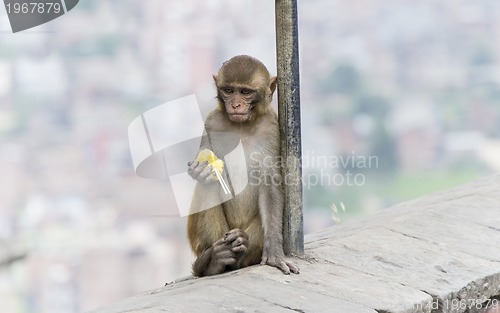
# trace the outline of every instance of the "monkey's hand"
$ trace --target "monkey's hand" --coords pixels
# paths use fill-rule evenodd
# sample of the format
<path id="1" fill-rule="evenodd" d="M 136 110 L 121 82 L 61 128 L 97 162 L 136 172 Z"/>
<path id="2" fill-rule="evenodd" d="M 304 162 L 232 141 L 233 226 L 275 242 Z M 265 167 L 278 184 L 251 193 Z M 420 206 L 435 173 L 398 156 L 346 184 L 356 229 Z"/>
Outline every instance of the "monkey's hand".
<path id="1" fill-rule="evenodd" d="M 188 162 L 188 173 L 191 177 L 199 182 L 199 183 L 203 184 L 207 184 L 218 181 L 217 180 L 217 178 L 214 172 L 212 172 L 212 166 L 208 165 L 208 161 L 202 162 L 200 163 L 199 161 L 196 160 Z"/>
<path id="2" fill-rule="evenodd" d="M 240 260 L 247 250 L 248 242 L 248 237 L 245 232 L 241 230 L 236 228 L 231 230 L 224 235 L 224 240 L 226 244 L 230 245 L 230 249 L 234 254 L 238 262 Z"/>
<path id="3" fill-rule="evenodd" d="M 265 265 L 266 264 L 277 268 L 281 270 L 285 274 L 289 276 L 290 272 L 297 274 L 299 273 L 299 268 L 293 263 L 285 259 L 282 247 L 277 244 L 272 245 L 268 244 L 265 244 L 263 250 L 261 265 Z"/>
<path id="4" fill-rule="evenodd" d="M 224 272 L 226 268 L 235 269 L 239 267 L 238 263 L 247 250 L 247 235 L 239 229 L 233 229 L 225 234 L 223 238 L 220 239 L 212 245 L 211 260 L 209 266 L 208 272 L 216 274 Z"/>
<path id="5" fill-rule="evenodd" d="M 209 265 L 207 269 L 207 275 L 211 275 L 223 273 L 225 270 L 226 266 L 234 266 L 237 262 L 235 253 L 231 251 L 231 246 L 226 243 L 223 238 L 220 239 L 212 245 L 211 258 Z"/>

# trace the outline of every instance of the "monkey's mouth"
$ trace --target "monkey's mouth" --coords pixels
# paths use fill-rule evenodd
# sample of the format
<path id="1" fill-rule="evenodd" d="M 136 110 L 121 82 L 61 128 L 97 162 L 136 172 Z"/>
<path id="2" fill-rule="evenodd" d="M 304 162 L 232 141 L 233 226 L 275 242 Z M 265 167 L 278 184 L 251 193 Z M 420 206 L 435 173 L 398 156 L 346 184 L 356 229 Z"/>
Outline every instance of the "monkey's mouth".
<path id="1" fill-rule="evenodd" d="M 245 113 L 233 113 L 229 114 L 230 119 L 235 122 L 242 122 L 247 120 L 250 114 L 249 112 Z"/>

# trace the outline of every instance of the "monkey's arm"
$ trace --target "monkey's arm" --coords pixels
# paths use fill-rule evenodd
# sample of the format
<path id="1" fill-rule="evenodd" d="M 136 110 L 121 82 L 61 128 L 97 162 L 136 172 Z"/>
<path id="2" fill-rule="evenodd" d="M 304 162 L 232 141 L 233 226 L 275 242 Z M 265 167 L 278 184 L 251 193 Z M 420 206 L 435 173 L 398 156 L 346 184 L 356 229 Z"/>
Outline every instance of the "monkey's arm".
<path id="1" fill-rule="evenodd" d="M 297 266 L 291 262 L 285 259 L 283 248 L 282 222 L 283 212 L 283 195 L 281 185 L 276 180 L 268 186 L 261 185 L 259 195 L 259 206 L 261 214 L 264 231 L 264 244 L 262 252 L 262 258 L 261 265 L 267 264 L 271 266 L 276 267 L 281 270 L 284 274 L 290 274 L 290 272 L 298 274 L 299 270 Z"/>
<path id="2" fill-rule="evenodd" d="M 197 276 L 205 276 L 223 273 L 227 267 L 234 269 L 238 267 L 237 263 L 242 256 L 247 250 L 246 246 L 247 242 L 246 235 L 240 229 L 233 229 L 225 234 L 223 238 L 220 239 L 207 249 L 200 254 L 193 265 L 193 274 Z"/>

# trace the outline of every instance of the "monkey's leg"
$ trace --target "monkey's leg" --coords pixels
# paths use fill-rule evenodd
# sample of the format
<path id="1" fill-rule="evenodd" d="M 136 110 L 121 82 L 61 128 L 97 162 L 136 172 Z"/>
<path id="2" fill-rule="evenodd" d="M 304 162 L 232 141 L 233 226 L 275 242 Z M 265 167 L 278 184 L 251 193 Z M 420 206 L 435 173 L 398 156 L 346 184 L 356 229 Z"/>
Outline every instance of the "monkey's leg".
<path id="1" fill-rule="evenodd" d="M 240 268 L 260 263 L 262 254 L 263 238 L 263 231 L 260 220 L 260 216 L 256 216 L 245 230 L 248 237 L 247 250 L 244 256 L 240 259 L 238 264 Z"/>
<path id="2" fill-rule="evenodd" d="M 223 239 L 224 234 L 228 232 L 228 227 L 221 204 L 215 207 L 193 214 L 188 217 L 188 236 L 192 247 L 197 256 L 197 258 L 193 265 L 193 274 L 197 276 L 203 276 L 221 273 L 225 270 L 225 265 L 234 263 L 232 259 L 234 253 L 230 251 L 230 248 Z"/>

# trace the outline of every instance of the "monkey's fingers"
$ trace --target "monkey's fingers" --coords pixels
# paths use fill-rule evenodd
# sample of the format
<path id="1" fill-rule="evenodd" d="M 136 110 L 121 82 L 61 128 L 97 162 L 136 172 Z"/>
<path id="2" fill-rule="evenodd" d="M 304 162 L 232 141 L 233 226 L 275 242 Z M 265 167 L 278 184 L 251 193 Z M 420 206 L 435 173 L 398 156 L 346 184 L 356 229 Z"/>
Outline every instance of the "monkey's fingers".
<path id="1" fill-rule="evenodd" d="M 225 237 L 225 243 L 231 246 L 235 246 L 239 244 L 234 244 L 234 242 L 240 238 L 242 238 L 243 241 L 240 242 L 246 242 L 246 238 L 239 236 L 236 234 L 229 234 L 229 235 Z"/>
<path id="2" fill-rule="evenodd" d="M 210 166 L 206 166 L 200 173 L 198 177 L 198 180 L 201 181 L 210 181 L 214 180 L 212 172 L 212 166 L 208 165 Z"/>
<path id="3" fill-rule="evenodd" d="M 193 173 L 195 169 L 198 165 L 199 164 L 198 161 L 189 161 L 188 164 L 188 172 L 191 176 L 192 174 Z"/>
<path id="4" fill-rule="evenodd" d="M 246 245 L 248 241 L 247 240 L 247 239 L 243 237 L 239 237 L 235 239 L 231 244 L 231 245 L 233 248 L 241 245 Z"/>
<path id="5" fill-rule="evenodd" d="M 231 265 L 236 264 L 237 261 L 235 253 L 226 247 L 221 246 L 222 250 L 218 251 L 215 255 L 214 260 L 219 264 L 227 265 Z"/>
<path id="6" fill-rule="evenodd" d="M 291 262 L 287 262 L 285 261 L 286 264 L 289 268 L 291 272 L 295 274 L 299 274 L 300 273 L 299 269 L 295 264 Z"/>
<path id="7" fill-rule="evenodd" d="M 274 258 L 268 258 L 264 259 L 264 256 L 261 263 L 261 265 L 266 265 L 266 264 L 277 268 L 281 270 L 285 275 L 289 275 L 290 274 L 290 270 L 286 263 L 283 260 Z"/>
<path id="8" fill-rule="evenodd" d="M 198 177 L 203 170 L 204 170 L 208 163 L 205 162 L 201 163 L 197 161 L 192 161 L 191 165 L 188 168 L 188 174 L 195 179 L 198 179 Z"/>
<path id="9" fill-rule="evenodd" d="M 231 248 L 231 251 L 236 253 L 243 252 L 243 253 L 247 251 L 247 247 L 246 246 L 242 244 L 243 245 L 239 245 L 235 247 Z"/>
<path id="10" fill-rule="evenodd" d="M 227 266 L 228 265 L 233 265 L 237 263 L 237 262 L 236 258 L 224 258 L 219 260 L 219 263 Z"/>
<path id="11" fill-rule="evenodd" d="M 289 275 L 290 273 L 290 269 L 285 261 L 281 260 L 277 262 L 276 267 L 280 269 L 285 275 Z"/>
<path id="12" fill-rule="evenodd" d="M 215 258 L 217 259 L 221 259 L 234 258 L 235 256 L 235 254 L 230 250 L 231 249 L 227 247 L 222 250 L 217 252 L 216 251 Z"/>
<path id="13" fill-rule="evenodd" d="M 278 268 L 286 275 L 290 275 L 290 269 L 285 261 L 279 259 L 272 263 L 275 263 L 273 264 L 269 264 L 269 261 L 267 264 L 271 265 Z"/>
<path id="14" fill-rule="evenodd" d="M 224 237 L 225 241 L 229 243 L 232 242 L 238 238 L 243 238 L 247 241 L 248 237 L 246 233 L 240 229 L 236 228 L 225 233 Z"/>
<path id="15" fill-rule="evenodd" d="M 228 249 L 225 241 L 223 238 L 221 238 L 212 245 L 212 248 L 215 253 L 222 250 L 226 250 Z"/>
<path id="16" fill-rule="evenodd" d="M 194 171 L 200 174 L 208 167 L 208 162 L 206 161 L 204 162 L 199 163 L 195 166 Z"/>
<path id="17" fill-rule="evenodd" d="M 208 163 L 206 162 L 199 163 L 198 161 L 194 161 L 188 169 L 188 173 L 191 177 L 199 182 L 204 183 L 211 180 L 207 180 L 207 177 L 213 180 L 215 180 L 209 177 L 211 173 L 211 166 L 208 166 Z"/>
<path id="18" fill-rule="evenodd" d="M 296 274 L 298 273 L 298 269 L 293 263 L 287 262 L 283 259 L 279 257 L 275 256 L 268 257 L 268 253 L 264 251 L 262 258 L 261 265 L 266 265 L 266 264 L 277 268 L 281 270 L 285 275 L 289 275 L 291 271 Z M 293 268 L 290 268 L 289 265 L 292 265 Z"/>

